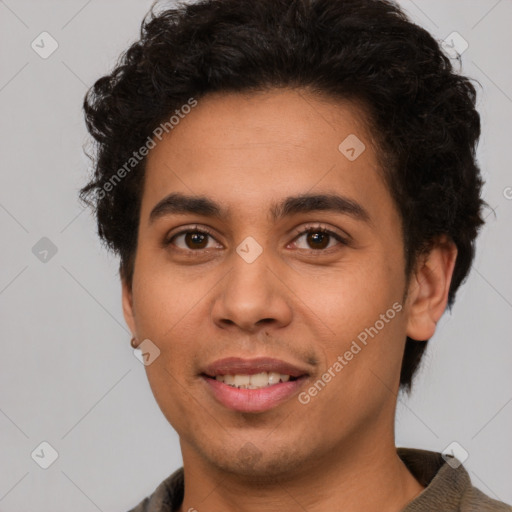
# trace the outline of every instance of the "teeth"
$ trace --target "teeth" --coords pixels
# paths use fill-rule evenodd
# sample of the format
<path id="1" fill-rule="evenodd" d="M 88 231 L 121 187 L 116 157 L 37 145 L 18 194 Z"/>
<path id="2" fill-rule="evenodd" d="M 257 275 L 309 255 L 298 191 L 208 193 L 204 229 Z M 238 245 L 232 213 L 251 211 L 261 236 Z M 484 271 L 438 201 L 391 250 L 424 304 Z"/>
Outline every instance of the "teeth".
<path id="1" fill-rule="evenodd" d="M 245 388 L 250 384 L 251 378 L 249 375 L 234 375 L 234 380 L 233 385 L 236 387 L 241 387 L 243 386 Z"/>
<path id="2" fill-rule="evenodd" d="M 269 382 L 269 378 L 267 373 L 265 372 L 261 372 L 263 373 L 254 374 L 250 376 L 250 384 L 253 386 L 258 387 L 256 388 L 267 386 Z"/>
<path id="3" fill-rule="evenodd" d="M 268 373 L 268 383 L 271 385 L 279 383 L 280 378 L 280 374 L 275 372 L 272 372 Z"/>
<path id="4" fill-rule="evenodd" d="M 239 374 L 235 375 L 217 375 L 215 379 L 233 387 L 244 389 L 258 389 L 277 384 L 280 382 L 286 382 L 290 380 L 290 375 L 281 374 L 274 372 L 261 372 L 261 373 L 250 375 Z"/>
<path id="5" fill-rule="evenodd" d="M 232 375 L 228 375 L 224 376 L 224 381 L 225 383 L 230 385 L 234 385 L 234 376 Z"/>

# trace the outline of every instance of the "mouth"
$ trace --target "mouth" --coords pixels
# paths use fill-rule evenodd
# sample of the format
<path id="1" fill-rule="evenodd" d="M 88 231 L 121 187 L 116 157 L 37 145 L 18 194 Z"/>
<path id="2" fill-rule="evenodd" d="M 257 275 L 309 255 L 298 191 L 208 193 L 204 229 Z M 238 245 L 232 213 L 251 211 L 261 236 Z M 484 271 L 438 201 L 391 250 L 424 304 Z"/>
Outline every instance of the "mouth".
<path id="1" fill-rule="evenodd" d="M 203 374 L 204 377 L 214 379 L 227 385 L 239 389 L 261 389 L 281 383 L 296 381 L 299 378 L 286 374 L 282 374 L 275 372 L 261 372 L 250 375 L 246 374 L 224 375 L 216 375 L 215 377 Z"/>
<path id="2" fill-rule="evenodd" d="M 207 367 L 200 375 L 208 390 L 218 402 L 227 408 L 240 412 L 250 412 L 255 413 L 262 412 L 276 407 L 296 394 L 303 385 L 309 376 L 308 372 L 284 361 L 267 358 L 248 359 L 234 358 L 226 358 L 218 361 Z"/>

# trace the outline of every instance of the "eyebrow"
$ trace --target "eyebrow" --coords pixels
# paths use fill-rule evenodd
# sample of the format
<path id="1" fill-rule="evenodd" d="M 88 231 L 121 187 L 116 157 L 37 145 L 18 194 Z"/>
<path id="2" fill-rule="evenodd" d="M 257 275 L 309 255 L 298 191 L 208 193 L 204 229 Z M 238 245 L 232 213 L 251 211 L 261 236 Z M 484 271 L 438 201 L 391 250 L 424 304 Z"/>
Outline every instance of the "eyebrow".
<path id="1" fill-rule="evenodd" d="M 349 198 L 334 194 L 303 194 L 287 197 L 281 202 L 270 207 L 270 218 L 274 222 L 288 216 L 303 213 L 308 213 L 316 211 L 330 211 L 343 214 L 368 223 L 370 222 L 370 215 L 359 203 Z M 158 202 L 149 215 L 149 224 L 164 216 L 174 214 L 194 214 L 221 219 L 231 218 L 229 210 L 209 198 L 202 196 L 185 195 L 180 193 L 171 193 Z"/>

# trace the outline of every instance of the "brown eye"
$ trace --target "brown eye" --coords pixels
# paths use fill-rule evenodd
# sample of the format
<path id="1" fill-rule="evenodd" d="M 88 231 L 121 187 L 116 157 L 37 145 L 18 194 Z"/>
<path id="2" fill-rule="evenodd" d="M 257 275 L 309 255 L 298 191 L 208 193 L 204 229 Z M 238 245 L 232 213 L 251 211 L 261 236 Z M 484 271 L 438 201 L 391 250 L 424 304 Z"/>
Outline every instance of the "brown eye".
<path id="1" fill-rule="evenodd" d="M 195 229 L 193 230 L 185 230 L 178 233 L 169 238 L 165 243 L 166 246 L 173 245 L 183 250 L 190 250 L 194 251 L 216 247 L 218 246 L 209 242 L 215 242 L 215 240 L 209 232 L 202 230 Z"/>
<path id="2" fill-rule="evenodd" d="M 334 240 L 338 242 L 342 245 L 346 245 L 347 244 L 346 240 L 336 233 L 330 230 L 323 228 L 314 228 L 309 228 L 301 232 L 294 242 L 296 245 L 298 240 L 305 238 L 307 247 L 299 247 L 299 249 L 312 250 L 323 250 L 337 244 L 329 244 Z"/>
<path id="3" fill-rule="evenodd" d="M 185 236 L 184 241 L 188 248 L 195 249 L 199 248 L 200 249 L 205 248 L 207 245 L 209 235 L 203 233 L 197 232 L 189 232 L 184 235 Z"/>
<path id="4" fill-rule="evenodd" d="M 330 235 L 322 232 L 309 232 L 306 236 L 307 243 L 312 247 L 316 249 L 323 249 L 328 246 L 329 238 L 330 240 Z"/>

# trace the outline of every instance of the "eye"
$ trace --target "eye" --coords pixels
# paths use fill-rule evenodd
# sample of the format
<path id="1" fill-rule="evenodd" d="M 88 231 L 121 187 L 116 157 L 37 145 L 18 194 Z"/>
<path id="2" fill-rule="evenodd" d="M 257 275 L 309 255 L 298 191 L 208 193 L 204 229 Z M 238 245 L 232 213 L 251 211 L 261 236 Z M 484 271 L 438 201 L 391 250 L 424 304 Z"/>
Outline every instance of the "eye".
<path id="1" fill-rule="evenodd" d="M 173 245 L 184 251 L 198 251 L 206 249 L 220 248 L 224 247 L 217 242 L 210 231 L 204 227 L 199 228 L 196 226 L 181 231 L 171 236 L 164 241 L 164 246 Z M 296 233 L 293 243 L 295 246 L 302 238 L 309 247 L 297 247 L 302 250 L 316 251 L 329 249 L 338 244 L 331 243 L 335 241 L 342 245 L 348 245 L 349 241 L 345 238 L 337 233 L 321 226 L 312 226 Z"/>
<path id="2" fill-rule="evenodd" d="M 297 244 L 297 240 L 304 238 L 306 244 L 309 244 L 309 247 L 299 247 L 299 249 L 312 250 L 323 250 L 334 246 L 337 244 L 330 245 L 333 239 L 337 241 L 342 245 L 348 245 L 348 240 L 337 233 L 321 226 L 317 226 L 315 227 L 309 227 L 306 229 L 299 232 L 299 236 L 294 239 L 294 244 Z"/>
<path id="3" fill-rule="evenodd" d="M 166 240 L 165 245 L 174 245 L 183 250 L 200 250 L 218 247 L 221 244 L 208 245 L 210 241 L 215 240 L 210 232 L 205 228 L 198 229 L 198 228 L 189 229 L 180 231 Z"/>

